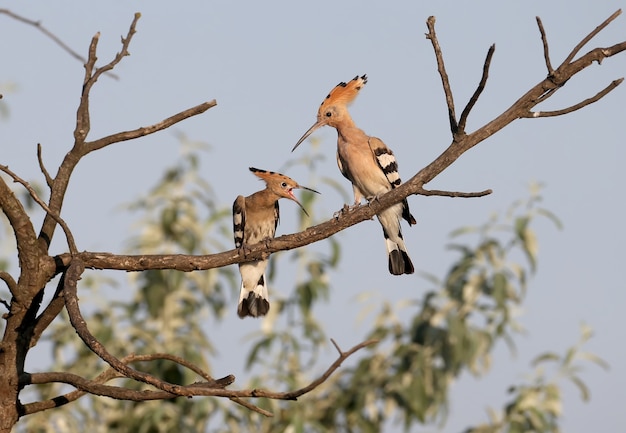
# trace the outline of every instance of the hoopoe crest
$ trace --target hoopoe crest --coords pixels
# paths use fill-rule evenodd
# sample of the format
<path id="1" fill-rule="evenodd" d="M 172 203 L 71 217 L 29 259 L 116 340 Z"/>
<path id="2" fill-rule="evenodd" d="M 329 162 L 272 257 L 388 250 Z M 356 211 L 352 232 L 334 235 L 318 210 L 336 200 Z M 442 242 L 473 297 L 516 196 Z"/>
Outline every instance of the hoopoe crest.
<path id="1" fill-rule="evenodd" d="M 300 185 L 292 179 L 282 174 L 252 167 L 248 168 L 266 184 L 266 188 L 246 197 L 239 195 L 233 205 L 233 220 L 234 242 L 236 247 L 245 251 L 246 247 L 274 237 L 279 220 L 279 199 L 286 198 L 296 202 L 308 217 L 308 214 L 293 192 L 294 189 L 305 189 L 317 193 L 317 191 Z M 242 280 L 237 312 L 240 318 L 248 316 L 257 317 L 266 315 L 270 307 L 268 291 L 266 284 L 265 272 L 269 259 L 263 259 L 238 264 Z"/>
<path id="2" fill-rule="evenodd" d="M 303 135 L 292 149 L 293 152 L 309 135 L 322 126 L 331 126 L 338 131 L 337 148 L 337 163 L 342 174 L 352 183 L 356 207 L 364 198 L 370 201 L 387 192 L 401 184 L 396 157 L 380 138 L 369 136 L 356 126 L 349 113 L 347 107 L 356 97 L 367 81 L 367 75 L 357 76 L 348 82 L 341 82 L 331 90 L 318 109 L 317 120 Z M 388 266 L 390 273 L 397 275 L 414 273 L 414 268 L 401 233 L 400 219 L 404 218 L 410 225 L 417 223 L 409 210 L 407 199 L 381 212 L 377 216 L 382 226 L 388 255 Z"/>

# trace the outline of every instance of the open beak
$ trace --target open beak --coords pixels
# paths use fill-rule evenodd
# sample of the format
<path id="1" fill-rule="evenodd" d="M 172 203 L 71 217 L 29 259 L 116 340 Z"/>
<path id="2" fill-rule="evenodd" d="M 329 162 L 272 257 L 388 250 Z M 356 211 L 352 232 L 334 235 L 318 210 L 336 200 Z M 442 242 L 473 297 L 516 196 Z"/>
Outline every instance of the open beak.
<path id="1" fill-rule="evenodd" d="M 307 217 L 311 217 L 303 206 L 297 199 L 293 193 L 293 190 L 290 190 L 289 193 L 291 199 L 296 202 L 307 216 Z M 319 192 L 310 188 L 298 185 L 296 188 L 304 189 L 315 193 L 320 194 Z"/>
<path id="2" fill-rule="evenodd" d="M 292 152 L 310 135 L 317 129 L 320 127 L 325 125 L 326 123 L 322 121 L 317 121 L 314 125 L 310 127 L 298 141 L 294 147 L 292 148 Z"/>

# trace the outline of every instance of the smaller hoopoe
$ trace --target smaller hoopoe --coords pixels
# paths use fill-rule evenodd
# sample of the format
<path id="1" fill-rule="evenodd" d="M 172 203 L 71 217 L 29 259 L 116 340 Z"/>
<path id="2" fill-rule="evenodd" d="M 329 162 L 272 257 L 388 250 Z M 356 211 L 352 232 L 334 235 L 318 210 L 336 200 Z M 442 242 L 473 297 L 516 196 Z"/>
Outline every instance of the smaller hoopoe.
<path id="1" fill-rule="evenodd" d="M 282 174 L 250 167 L 249 170 L 265 182 L 266 188 L 246 197 L 239 195 L 233 205 L 233 222 L 235 247 L 244 249 L 248 246 L 274 237 L 279 220 L 279 198 L 285 198 L 295 201 L 308 216 L 308 214 L 302 205 L 293 194 L 293 190 L 299 188 L 308 190 L 319 194 L 317 191 L 300 185 L 292 179 Z M 265 279 L 265 272 L 269 259 L 263 259 L 238 264 L 242 280 L 237 313 L 240 318 L 248 316 L 257 317 L 266 315 L 270 308 L 268 291 Z"/>
<path id="2" fill-rule="evenodd" d="M 311 133 L 320 127 L 328 125 L 336 129 L 338 134 L 337 147 L 337 162 L 341 172 L 353 185 L 355 206 L 359 205 L 363 198 L 370 201 L 401 184 L 397 163 L 393 153 L 380 138 L 369 136 L 356 126 L 349 113 L 347 107 L 356 97 L 367 81 L 367 75 L 356 77 L 347 83 L 341 82 L 327 95 L 318 110 L 316 123 L 301 137 L 292 150 L 296 149 Z M 411 225 L 416 224 L 415 218 L 410 213 L 407 199 L 377 214 L 378 220 L 382 226 L 388 255 L 388 267 L 391 274 L 397 275 L 414 273 L 414 267 L 408 255 L 405 243 L 402 236 L 400 222 L 401 216 Z"/>

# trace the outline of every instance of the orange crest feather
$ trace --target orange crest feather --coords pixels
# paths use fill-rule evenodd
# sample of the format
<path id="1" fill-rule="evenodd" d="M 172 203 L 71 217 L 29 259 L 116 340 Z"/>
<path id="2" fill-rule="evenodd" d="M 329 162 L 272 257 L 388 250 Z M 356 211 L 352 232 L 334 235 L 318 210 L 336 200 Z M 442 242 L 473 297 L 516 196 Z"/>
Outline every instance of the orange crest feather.
<path id="1" fill-rule="evenodd" d="M 333 105 L 347 105 L 355 99 L 361 89 L 367 82 L 367 77 L 365 74 L 361 76 L 357 76 L 348 82 L 349 83 L 342 82 L 333 88 L 322 103 L 321 107 Z"/>
<path id="2" fill-rule="evenodd" d="M 256 168 L 252 167 L 249 167 L 249 170 L 255 175 L 261 179 L 267 182 L 273 179 L 289 181 L 296 183 L 290 178 L 280 173 Z"/>

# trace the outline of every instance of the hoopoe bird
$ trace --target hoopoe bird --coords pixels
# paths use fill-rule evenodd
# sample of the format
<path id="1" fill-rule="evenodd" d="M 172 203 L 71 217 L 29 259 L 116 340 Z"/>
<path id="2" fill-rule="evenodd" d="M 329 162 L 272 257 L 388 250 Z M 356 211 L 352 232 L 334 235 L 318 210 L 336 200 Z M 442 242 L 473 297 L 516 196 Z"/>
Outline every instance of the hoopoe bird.
<path id="1" fill-rule="evenodd" d="M 279 199 L 286 198 L 295 201 L 302 209 L 307 216 L 309 215 L 293 193 L 294 189 L 304 189 L 320 194 L 316 191 L 300 185 L 292 179 L 282 174 L 250 167 L 249 170 L 265 182 L 266 188 L 246 197 L 239 195 L 233 205 L 233 223 L 235 248 L 244 249 L 248 246 L 274 237 L 279 220 Z M 262 259 L 238 264 L 242 280 L 237 313 L 240 318 L 248 316 L 257 317 L 266 315 L 270 307 L 268 291 L 266 284 L 265 272 L 269 259 Z"/>
<path id="2" fill-rule="evenodd" d="M 370 136 L 356 126 L 347 109 L 348 104 L 354 100 L 367 81 L 367 75 L 356 77 L 347 83 L 341 82 L 328 94 L 318 110 L 316 123 L 301 137 L 292 150 L 296 149 L 303 141 L 317 129 L 327 125 L 336 129 L 338 134 L 337 147 L 337 163 L 342 174 L 352 183 L 355 201 L 353 206 L 358 206 L 365 197 L 369 202 L 401 184 L 397 163 L 392 151 L 378 138 Z M 416 224 L 416 220 L 410 213 L 407 199 L 377 214 L 377 218 L 382 226 L 388 255 L 388 265 L 390 273 L 396 275 L 414 273 L 414 268 L 401 233 L 400 218 L 404 218 L 410 225 Z"/>

